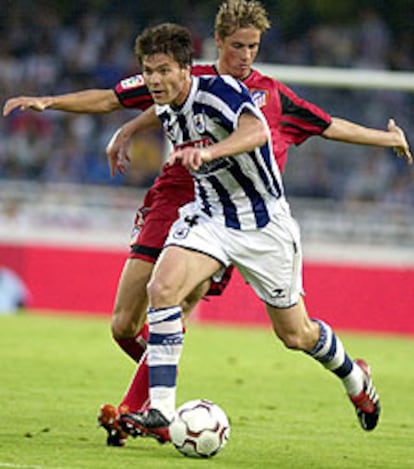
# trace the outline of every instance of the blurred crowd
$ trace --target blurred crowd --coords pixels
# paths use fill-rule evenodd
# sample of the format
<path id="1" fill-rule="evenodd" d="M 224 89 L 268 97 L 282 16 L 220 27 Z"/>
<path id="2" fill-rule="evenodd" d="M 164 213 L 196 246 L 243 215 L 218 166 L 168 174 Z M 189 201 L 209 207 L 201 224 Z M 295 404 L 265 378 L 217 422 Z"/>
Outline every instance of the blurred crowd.
<path id="1" fill-rule="evenodd" d="M 89 88 L 113 87 L 118 80 L 137 71 L 137 63 L 133 53 L 134 39 L 144 26 L 169 19 L 189 26 L 193 33 L 196 59 L 214 60 L 213 23 L 217 2 L 192 2 L 190 10 L 185 8 L 188 2 L 169 2 L 170 8 L 165 7 L 165 18 L 160 13 L 165 2 L 158 2 L 157 16 L 149 6 L 140 6 L 143 2 L 85 2 L 84 8 L 61 11 L 48 2 L 6 1 L 9 6 L 0 13 L 0 93 L 3 100 L 19 94 L 32 95 L 58 94 Z M 16 112 L 0 122 L 0 180 L 22 179 L 42 182 L 63 182 L 93 184 L 113 184 L 145 187 L 151 184 L 158 172 L 163 147 L 158 134 L 135 142 L 134 157 L 127 176 L 110 179 L 103 150 L 113 132 L 134 113 L 126 111 L 100 116 L 62 114 L 53 110 L 42 113 Z M 273 27 L 264 37 L 258 61 L 279 64 L 309 65 L 414 71 L 414 32 L 405 27 L 401 28 L 368 2 L 368 6 L 355 11 L 352 17 L 340 22 L 328 16 L 323 22 L 311 7 L 312 1 L 301 2 L 308 7 L 299 14 L 279 17 L 278 2 L 263 2 L 270 11 Z M 414 171 L 410 170 L 389 151 L 342 145 L 315 138 L 294 151 L 287 170 L 286 181 L 288 194 L 310 197 L 389 202 L 414 207 Z M 414 134 L 414 95 L 407 92 L 387 91 L 340 90 L 292 86 L 301 96 L 314 102 L 333 115 L 346 118 L 368 126 L 386 128 L 388 118 L 393 117 L 405 130 L 409 138 Z"/>

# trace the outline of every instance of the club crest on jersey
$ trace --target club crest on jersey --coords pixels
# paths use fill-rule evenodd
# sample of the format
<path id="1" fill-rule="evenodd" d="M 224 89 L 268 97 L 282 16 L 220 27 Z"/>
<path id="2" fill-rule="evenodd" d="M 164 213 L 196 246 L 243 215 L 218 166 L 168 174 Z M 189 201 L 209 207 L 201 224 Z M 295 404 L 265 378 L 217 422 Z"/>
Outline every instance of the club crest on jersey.
<path id="1" fill-rule="evenodd" d="M 144 85 L 144 81 L 142 75 L 136 75 L 125 79 L 120 82 L 122 88 L 124 89 L 135 88 Z"/>
<path id="2" fill-rule="evenodd" d="M 267 92 L 264 90 L 253 90 L 252 89 L 251 94 L 252 99 L 258 108 L 262 107 L 266 105 L 267 103 Z"/>
<path id="3" fill-rule="evenodd" d="M 204 133 L 206 129 L 206 124 L 205 120 L 204 115 L 200 113 L 201 114 L 195 114 L 193 117 L 193 121 L 195 128 L 198 133 Z"/>

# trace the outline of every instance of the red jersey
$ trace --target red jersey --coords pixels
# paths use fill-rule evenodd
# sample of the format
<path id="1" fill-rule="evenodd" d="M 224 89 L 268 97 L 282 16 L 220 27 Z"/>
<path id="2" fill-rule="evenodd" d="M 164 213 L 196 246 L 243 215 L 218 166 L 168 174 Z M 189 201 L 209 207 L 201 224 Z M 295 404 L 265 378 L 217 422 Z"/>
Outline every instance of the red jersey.
<path id="1" fill-rule="evenodd" d="M 263 75 L 254 69 L 243 82 L 249 89 L 255 104 L 261 109 L 267 120 L 271 133 L 274 154 L 281 172 L 283 172 L 287 159 L 289 146 L 302 144 L 308 137 L 319 135 L 331 124 L 331 116 L 317 106 L 297 96 L 291 89 L 274 79 Z"/>
<path id="2" fill-rule="evenodd" d="M 320 108 L 300 98 L 290 89 L 276 80 L 262 75 L 254 69 L 243 82 L 249 89 L 253 99 L 266 117 L 271 133 L 275 158 L 282 173 L 286 162 L 288 147 L 293 144 L 300 144 L 312 135 L 319 135 L 331 124 L 331 117 Z M 172 165 L 166 163 L 151 189 L 146 194 L 143 205 L 138 212 L 136 223 L 136 236 L 131 245 L 131 257 L 154 262 L 161 251 L 171 225 L 178 217 L 178 208 L 194 199 L 194 185 L 192 177 L 179 161 Z M 142 76 L 138 74 L 120 81 L 116 86 L 114 91 L 123 107 L 144 110 L 151 106 L 153 102 Z M 215 67 L 211 65 L 197 65 L 192 68 L 193 75 L 218 75 Z"/>
<path id="3" fill-rule="evenodd" d="M 274 154 L 282 173 L 287 160 L 287 150 L 291 144 L 299 145 L 311 136 L 319 135 L 331 124 L 331 116 L 317 106 L 297 96 L 292 90 L 275 79 L 263 75 L 255 69 L 250 74 L 243 82 L 249 88 L 252 97 L 257 106 L 261 109 L 267 120 L 271 132 Z M 116 86 L 114 90 L 121 104 L 125 107 L 146 110 L 152 103 L 152 99 L 141 75 L 137 75 L 121 81 Z M 194 65 L 191 72 L 196 76 L 205 75 L 218 75 L 217 69 L 212 65 Z"/>

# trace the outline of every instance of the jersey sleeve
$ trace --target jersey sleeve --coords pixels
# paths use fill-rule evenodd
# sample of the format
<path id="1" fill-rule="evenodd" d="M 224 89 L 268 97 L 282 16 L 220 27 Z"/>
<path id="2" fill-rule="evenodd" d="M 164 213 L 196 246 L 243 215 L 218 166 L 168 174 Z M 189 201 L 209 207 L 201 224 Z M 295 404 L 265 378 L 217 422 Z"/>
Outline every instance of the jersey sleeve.
<path id="1" fill-rule="evenodd" d="M 223 122 L 231 123 L 233 131 L 237 127 L 239 118 L 242 112 L 247 111 L 253 114 L 262 121 L 264 121 L 264 117 L 260 111 L 255 105 L 247 88 L 240 82 L 228 75 L 223 75 L 215 78 L 212 81 L 213 85 L 212 89 L 217 98 L 219 98 L 220 105 L 215 105 L 218 114 Z"/>
<path id="2" fill-rule="evenodd" d="M 138 109 L 143 111 L 150 107 L 153 103 L 152 97 L 143 79 L 142 75 L 138 74 L 124 79 L 117 83 L 114 89 L 114 91 L 119 101 L 123 107 Z"/>
<path id="3" fill-rule="evenodd" d="M 316 105 L 305 100 L 297 96 L 291 89 L 284 85 L 279 83 L 278 89 L 281 105 L 281 112 L 280 131 L 289 143 L 299 145 L 308 138 L 315 135 L 319 135 L 331 124 L 332 118 L 329 114 Z"/>
<path id="4" fill-rule="evenodd" d="M 194 66 L 193 64 L 191 71 L 192 75 L 199 76 L 207 75 L 208 76 L 214 76 L 218 75 L 217 70 L 213 65 L 207 65 L 195 64 Z"/>

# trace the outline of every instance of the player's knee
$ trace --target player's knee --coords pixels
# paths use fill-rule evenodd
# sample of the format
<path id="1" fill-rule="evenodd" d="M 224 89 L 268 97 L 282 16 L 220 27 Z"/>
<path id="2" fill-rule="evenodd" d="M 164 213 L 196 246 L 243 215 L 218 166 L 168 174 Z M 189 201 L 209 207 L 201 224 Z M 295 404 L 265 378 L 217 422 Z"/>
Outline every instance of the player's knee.
<path id="1" fill-rule="evenodd" d="M 138 322 L 127 318 L 127 316 L 122 314 L 123 313 L 118 313 L 113 316 L 111 324 L 111 331 L 112 335 L 115 340 L 127 338 L 135 336 L 138 326 Z"/>
<path id="2" fill-rule="evenodd" d="M 153 278 L 147 285 L 147 292 L 150 303 L 153 306 L 158 307 L 174 305 L 176 304 L 175 294 L 174 290 L 170 284 L 166 282 L 162 279 L 157 278 Z"/>

